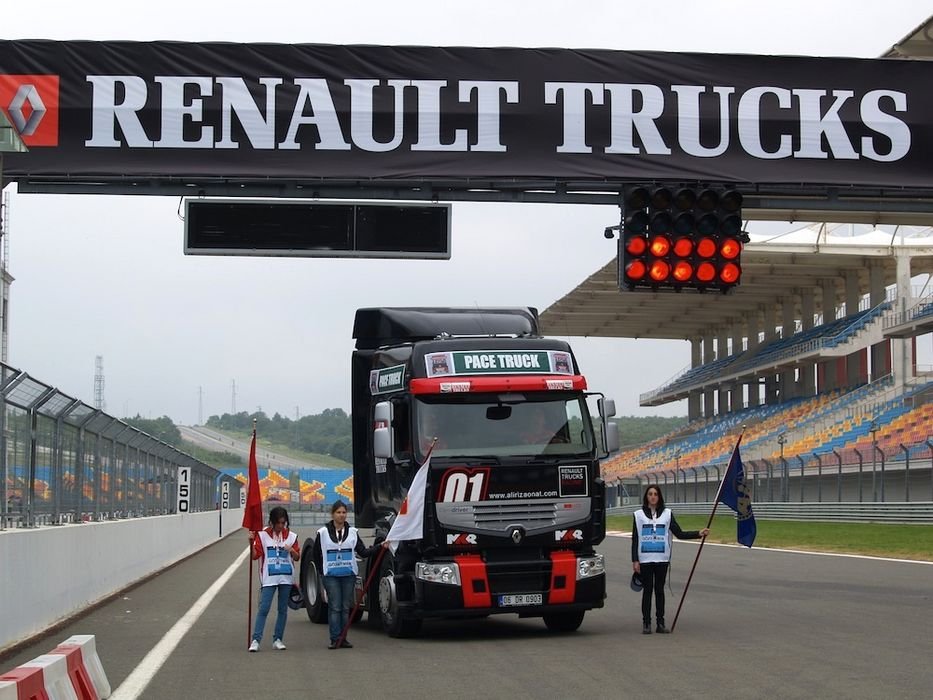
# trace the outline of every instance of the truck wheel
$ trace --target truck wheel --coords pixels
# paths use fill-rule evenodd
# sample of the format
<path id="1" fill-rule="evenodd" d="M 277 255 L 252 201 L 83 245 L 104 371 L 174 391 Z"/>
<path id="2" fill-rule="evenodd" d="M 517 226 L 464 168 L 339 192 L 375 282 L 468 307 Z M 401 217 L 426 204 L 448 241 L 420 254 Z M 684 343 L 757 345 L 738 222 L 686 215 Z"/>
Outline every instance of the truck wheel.
<path id="1" fill-rule="evenodd" d="M 380 568 L 378 586 L 378 606 L 383 629 L 390 637 L 408 637 L 417 635 L 421 628 L 422 620 L 418 618 L 406 618 L 400 612 L 396 595 L 394 576 L 395 560 L 388 552 L 383 558 Z"/>
<path id="2" fill-rule="evenodd" d="M 545 614 L 543 617 L 544 622 L 549 631 L 557 633 L 563 633 L 572 632 L 578 629 L 582 623 L 585 615 L 585 611 L 566 612 Z"/>
<path id="3" fill-rule="evenodd" d="M 322 594 L 322 581 L 312 555 L 313 550 L 311 546 L 306 546 L 303 551 L 301 559 L 300 578 L 301 586 L 305 601 L 305 608 L 311 622 L 319 624 L 327 623 L 327 607 Z"/>

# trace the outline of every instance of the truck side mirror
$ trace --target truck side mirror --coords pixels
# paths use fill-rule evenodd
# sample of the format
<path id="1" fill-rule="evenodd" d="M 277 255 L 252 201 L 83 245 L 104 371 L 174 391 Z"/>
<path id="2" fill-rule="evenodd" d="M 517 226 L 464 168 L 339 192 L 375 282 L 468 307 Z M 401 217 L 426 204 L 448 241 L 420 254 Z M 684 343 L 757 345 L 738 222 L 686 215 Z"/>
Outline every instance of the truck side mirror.
<path id="1" fill-rule="evenodd" d="M 598 401 L 599 412 L 601 417 L 605 419 L 616 415 L 615 399 L 600 398 Z"/>
<path id="2" fill-rule="evenodd" d="M 394 456 L 394 436 L 392 426 L 394 415 L 394 405 L 388 401 L 376 403 L 374 408 L 373 427 L 373 453 L 376 458 L 388 459 Z"/>
<path id="3" fill-rule="evenodd" d="M 618 424 L 608 420 L 605 424 L 606 450 L 609 454 L 616 452 L 620 449 L 620 438 Z"/>

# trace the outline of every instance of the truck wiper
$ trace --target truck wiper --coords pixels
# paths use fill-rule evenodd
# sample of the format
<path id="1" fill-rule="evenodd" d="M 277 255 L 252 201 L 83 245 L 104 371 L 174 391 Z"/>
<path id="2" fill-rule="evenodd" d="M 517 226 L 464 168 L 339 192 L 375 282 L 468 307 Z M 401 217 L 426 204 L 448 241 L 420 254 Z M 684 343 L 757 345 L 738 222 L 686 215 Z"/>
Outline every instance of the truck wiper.
<path id="1" fill-rule="evenodd" d="M 458 458 L 465 461 L 470 462 L 475 461 L 490 462 L 497 465 L 501 463 L 500 457 L 495 455 L 470 455 Z"/>
<path id="2" fill-rule="evenodd" d="M 541 463 L 550 464 L 558 462 L 566 458 L 566 455 L 558 455 L 560 456 L 540 454 L 529 459 L 524 463 L 528 464 Z"/>

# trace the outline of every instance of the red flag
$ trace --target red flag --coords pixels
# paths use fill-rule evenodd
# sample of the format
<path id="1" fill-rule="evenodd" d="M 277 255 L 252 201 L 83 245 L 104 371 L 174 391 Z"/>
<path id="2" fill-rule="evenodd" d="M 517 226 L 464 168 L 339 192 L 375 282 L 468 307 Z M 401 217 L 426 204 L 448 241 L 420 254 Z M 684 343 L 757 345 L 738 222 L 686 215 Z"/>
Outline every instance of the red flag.
<path id="1" fill-rule="evenodd" d="M 256 456 L 256 433 L 254 428 L 250 448 L 248 472 L 247 495 L 242 526 L 252 532 L 257 532 L 263 529 L 263 517 Z"/>

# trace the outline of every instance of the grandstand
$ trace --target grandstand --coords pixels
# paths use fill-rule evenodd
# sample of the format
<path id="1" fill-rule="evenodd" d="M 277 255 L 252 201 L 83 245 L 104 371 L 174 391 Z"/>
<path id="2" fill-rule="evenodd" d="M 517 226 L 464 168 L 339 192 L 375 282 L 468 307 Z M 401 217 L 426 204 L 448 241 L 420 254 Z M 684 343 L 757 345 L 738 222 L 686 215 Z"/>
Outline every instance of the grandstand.
<path id="1" fill-rule="evenodd" d="M 620 292 L 614 259 L 541 314 L 541 329 L 552 335 L 685 339 L 691 346 L 691 365 L 640 398 L 641 406 L 656 406 L 686 400 L 689 423 L 671 434 L 611 457 L 601 466 L 612 495 L 638 493 L 645 482 L 717 482 L 743 428 L 742 456 L 752 476 L 766 492 L 756 498 L 801 499 L 830 467 L 838 473 L 837 499 L 910 500 L 910 494 L 933 502 L 933 367 L 917 364 L 917 338 L 928 344 L 933 327 L 933 229 L 900 227 L 892 231 L 873 230 L 858 236 L 845 235 L 852 228 L 822 224 L 771 239 L 754 236 L 743 254 L 743 284 L 730 295 Z M 868 469 L 882 477 L 882 488 L 864 494 L 861 475 Z M 709 498 L 709 488 L 696 489 L 697 498 Z M 777 473 L 784 482 L 780 489 L 774 488 Z"/>

